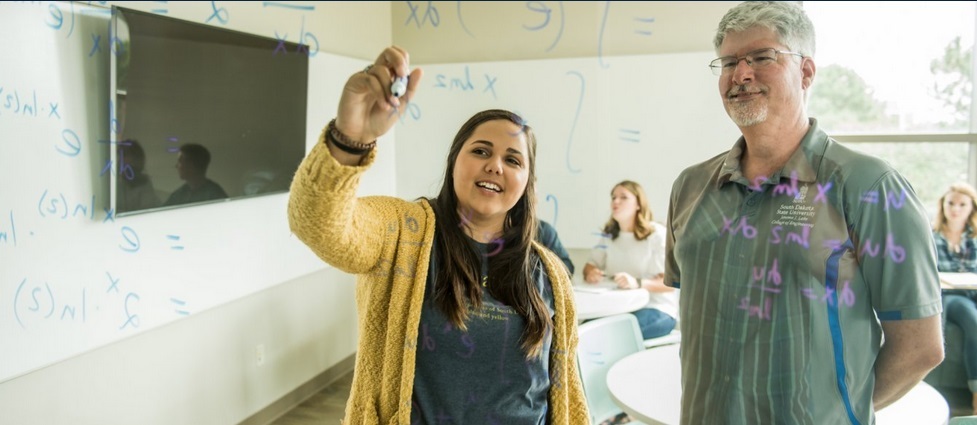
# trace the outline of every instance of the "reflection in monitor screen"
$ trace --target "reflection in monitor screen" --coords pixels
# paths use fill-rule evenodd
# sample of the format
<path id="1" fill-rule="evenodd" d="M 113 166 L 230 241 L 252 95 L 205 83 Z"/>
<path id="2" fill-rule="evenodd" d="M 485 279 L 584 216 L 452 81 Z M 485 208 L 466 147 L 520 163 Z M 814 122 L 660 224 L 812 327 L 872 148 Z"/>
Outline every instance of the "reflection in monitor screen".
<path id="1" fill-rule="evenodd" d="M 113 204 L 117 216 L 174 207 L 285 192 L 305 152 L 308 67 L 307 49 L 302 49 L 293 43 L 118 7 L 113 7 L 114 35 L 112 39 L 112 93 L 114 116 L 110 130 L 113 134 L 111 171 L 114 183 Z"/>

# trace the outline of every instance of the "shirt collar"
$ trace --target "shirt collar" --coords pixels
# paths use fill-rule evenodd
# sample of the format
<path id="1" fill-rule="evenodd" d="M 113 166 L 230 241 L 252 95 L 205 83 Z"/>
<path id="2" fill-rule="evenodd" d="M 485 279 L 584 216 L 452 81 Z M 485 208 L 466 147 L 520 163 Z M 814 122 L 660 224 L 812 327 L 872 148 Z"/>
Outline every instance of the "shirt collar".
<path id="1" fill-rule="evenodd" d="M 798 148 L 794 152 L 782 169 L 773 175 L 768 181 L 775 183 L 785 179 L 792 179 L 792 173 L 796 173 L 796 181 L 812 183 L 817 181 L 817 173 L 827 145 L 828 136 L 818 127 L 817 120 L 809 117 L 810 126 L 808 131 L 802 139 Z M 740 161 L 746 145 L 745 138 L 741 135 L 727 154 L 722 164 L 716 180 L 717 189 L 736 178 L 743 178 Z"/>

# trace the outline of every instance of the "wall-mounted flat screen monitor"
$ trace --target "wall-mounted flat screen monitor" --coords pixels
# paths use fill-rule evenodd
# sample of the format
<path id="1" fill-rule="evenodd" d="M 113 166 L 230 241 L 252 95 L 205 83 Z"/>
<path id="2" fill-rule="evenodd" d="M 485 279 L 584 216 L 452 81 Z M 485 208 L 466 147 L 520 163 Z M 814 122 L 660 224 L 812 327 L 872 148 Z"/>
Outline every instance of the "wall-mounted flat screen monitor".
<path id="1" fill-rule="evenodd" d="M 101 173 L 110 173 L 112 206 L 117 216 L 287 192 L 294 173 L 305 154 L 308 80 L 308 55 L 295 44 L 271 38 L 114 6 L 109 44 L 111 49 L 110 84 L 111 89 L 110 160 Z"/>

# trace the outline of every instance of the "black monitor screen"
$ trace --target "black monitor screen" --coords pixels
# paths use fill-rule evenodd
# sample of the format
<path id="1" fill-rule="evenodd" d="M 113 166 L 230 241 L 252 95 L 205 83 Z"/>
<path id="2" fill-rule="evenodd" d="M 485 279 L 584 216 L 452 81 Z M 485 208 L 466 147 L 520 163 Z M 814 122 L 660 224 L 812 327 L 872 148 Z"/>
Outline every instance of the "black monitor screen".
<path id="1" fill-rule="evenodd" d="M 293 43 L 118 7 L 114 7 L 114 27 L 111 42 L 113 68 L 112 93 L 114 116 L 109 130 L 113 133 L 111 162 L 102 172 L 112 172 L 114 208 L 118 215 L 283 192 L 288 190 L 291 179 L 305 153 L 308 68 L 308 52 Z"/>

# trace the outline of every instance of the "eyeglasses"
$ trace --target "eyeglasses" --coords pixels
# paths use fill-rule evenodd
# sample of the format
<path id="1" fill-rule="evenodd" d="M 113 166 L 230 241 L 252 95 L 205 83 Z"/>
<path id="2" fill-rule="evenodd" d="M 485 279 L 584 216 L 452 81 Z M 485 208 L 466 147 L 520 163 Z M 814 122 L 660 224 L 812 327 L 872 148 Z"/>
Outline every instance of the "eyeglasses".
<path id="1" fill-rule="evenodd" d="M 765 48 L 750 52 L 745 55 L 740 57 L 728 56 L 717 58 L 710 62 L 709 66 L 714 74 L 718 76 L 731 73 L 737 66 L 740 61 L 745 59 L 747 64 L 755 70 L 765 67 L 777 61 L 777 54 L 785 54 L 794 55 L 803 58 L 803 54 L 796 52 L 778 50 L 773 48 Z"/>

